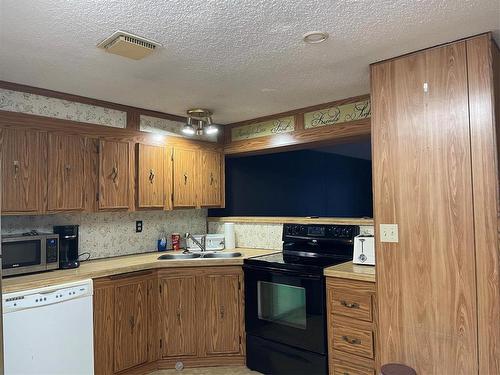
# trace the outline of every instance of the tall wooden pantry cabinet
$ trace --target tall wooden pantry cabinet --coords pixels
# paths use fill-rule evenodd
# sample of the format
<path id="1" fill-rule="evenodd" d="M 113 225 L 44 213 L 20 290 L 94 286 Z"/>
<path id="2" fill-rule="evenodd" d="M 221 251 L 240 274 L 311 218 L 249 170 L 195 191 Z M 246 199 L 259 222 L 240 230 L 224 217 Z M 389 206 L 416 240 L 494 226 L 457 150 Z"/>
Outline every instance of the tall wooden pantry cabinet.
<path id="1" fill-rule="evenodd" d="M 400 362 L 411 366 L 420 374 L 500 374 L 500 293 L 498 219 L 499 209 L 498 171 L 499 103 L 500 54 L 489 33 L 371 65 L 371 80 L 374 212 L 376 228 L 377 292 L 379 304 L 378 363 Z M 399 242 L 381 242 L 381 224 L 398 224 Z"/>

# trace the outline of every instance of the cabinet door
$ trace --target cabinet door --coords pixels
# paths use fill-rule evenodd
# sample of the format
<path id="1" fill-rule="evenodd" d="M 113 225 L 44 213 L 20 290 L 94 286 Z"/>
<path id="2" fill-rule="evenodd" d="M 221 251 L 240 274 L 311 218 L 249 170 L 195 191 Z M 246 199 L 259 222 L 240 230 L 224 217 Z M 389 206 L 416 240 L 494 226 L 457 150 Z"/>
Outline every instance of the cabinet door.
<path id="1" fill-rule="evenodd" d="M 195 286 L 196 288 L 195 276 L 172 275 L 160 279 L 160 314 L 162 321 L 161 325 L 162 347 L 162 357 L 183 356 L 194 356 L 198 353 L 197 346 L 197 342 L 199 338 L 199 332 L 197 332 L 196 317 L 196 310 L 200 314 L 204 314 L 204 312 L 196 309 Z"/>
<path id="2" fill-rule="evenodd" d="M 129 145 L 127 142 L 121 142 L 101 140 L 99 144 L 99 209 L 125 209 L 129 208 Z"/>
<path id="3" fill-rule="evenodd" d="M 196 181 L 196 176 L 197 170 L 196 166 L 197 158 L 197 151 L 188 149 L 174 148 L 173 163 L 173 192 L 174 196 L 173 203 L 174 207 L 196 207 L 196 190 L 197 186 Z"/>
<path id="4" fill-rule="evenodd" d="M 48 210 L 80 210 L 84 208 L 84 170 L 85 138 L 75 135 L 48 134 Z"/>
<path id="5" fill-rule="evenodd" d="M 45 135 L 39 132 L 13 129 L 1 129 L 0 134 L 1 137 L 0 144 L 2 162 L 1 166 L 2 176 L 1 193 L 2 191 L 2 212 L 35 212 L 43 210 L 43 195 L 46 190 L 46 140 Z"/>
<path id="6" fill-rule="evenodd" d="M 148 359 L 148 321 L 147 280 L 116 286 L 114 298 L 115 308 L 114 345 L 114 371 L 118 372 L 146 362 Z"/>
<path id="7" fill-rule="evenodd" d="M 164 208 L 166 199 L 165 188 L 167 183 L 166 178 L 165 168 L 167 160 L 166 151 L 165 147 L 154 146 L 138 144 L 138 168 L 137 172 L 138 194 L 138 206 L 142 208 Z"/>
<path id="8" fill-rule="evenodd" d="M 205 323 L 206 331 L 205 336 L 206 344 L 205 346 L 206 354 L 231 354 L 240 352 L 240 292 L 239 290 L 240 278 L 239 274 L 215 274 L 202 277 L 203 293 L 205 297 Z"/>
<path id="9" fill-rule="evenodd" d="M 201 151 L 200 154 L 201 159 L 200 172 L 201 180 L 200 178 L 199 188 L 201 199 L 200 206 L 221 206 L 221 155 L 219 152 L 209 151 Z"/>

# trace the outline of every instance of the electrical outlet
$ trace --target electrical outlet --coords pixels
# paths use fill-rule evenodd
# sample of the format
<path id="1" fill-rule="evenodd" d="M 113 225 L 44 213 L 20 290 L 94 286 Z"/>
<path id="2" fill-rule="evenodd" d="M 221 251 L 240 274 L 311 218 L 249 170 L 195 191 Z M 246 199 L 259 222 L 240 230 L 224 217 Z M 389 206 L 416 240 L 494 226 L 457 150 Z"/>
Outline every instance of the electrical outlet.
<path id="1" fill-rule="evenodd" d="M 386 242 L 397 243 L 399 242 L 398 229 L 398 225 L 396 224 L 380 224 L 380 238 L 381 242 Z"/>
<path id="2" fill-rule="evenodd" d="M 141 221 L 136 221 L 136 233 L 138 233 L 142 232 L 143 228 L 143 222 Z"/>

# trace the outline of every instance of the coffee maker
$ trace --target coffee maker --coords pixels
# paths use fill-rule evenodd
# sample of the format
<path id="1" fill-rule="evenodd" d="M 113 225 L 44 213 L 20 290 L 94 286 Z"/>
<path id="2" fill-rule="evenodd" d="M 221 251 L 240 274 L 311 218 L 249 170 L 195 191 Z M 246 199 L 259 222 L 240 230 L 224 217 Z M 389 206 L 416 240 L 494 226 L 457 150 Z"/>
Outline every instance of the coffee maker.
<path id="1" fill-rule="evenodd" d="M 65 225 L 63 226 L 54 226 L 52 231 L 56 234 L 59 234 L 59 268 L 64 269 L 76 268 L 80 266 L 78 247 L 79 243 L 78 231 L 79 225 Z"/>

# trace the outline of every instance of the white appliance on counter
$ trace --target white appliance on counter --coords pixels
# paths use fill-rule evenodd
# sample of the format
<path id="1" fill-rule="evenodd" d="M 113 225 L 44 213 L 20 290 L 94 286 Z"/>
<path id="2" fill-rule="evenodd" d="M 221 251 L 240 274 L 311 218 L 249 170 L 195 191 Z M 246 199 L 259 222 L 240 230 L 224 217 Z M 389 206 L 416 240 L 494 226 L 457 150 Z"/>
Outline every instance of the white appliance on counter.
<path id="1" fill-rule="evenodd" d="M 374 236 L 372 235 L 357 235 L 354 239 L 353 263 L 356 264 L 371 265 L 375 265 L 375 259 Z"/>
<path id="2" fill-rule="evenodd" d="M 206 247 L 206 251 L 217 251 L 225 249 L 225 238 L 223 234 L 207 234 L 205 242 Z M 193 252 L 197 252 L 201 251 L 200 247 L 194 243 L 194 242 L 190 237 L 186 241 L 186 246 L 188 250 Z M 197 241 L 201 242 L 203 235 L 192 235 Z"/>
<path id="3" fill-rule="evenodd" d="M 76 282 L 6 294 L 2 295 L 4 336 L 3 334 L 5 375 L 54 374 L 73 374 L 93 374 L 94 370 L 93 355 L 93 309 L 92 304 L 93 288 L 92 279 Z"/>

